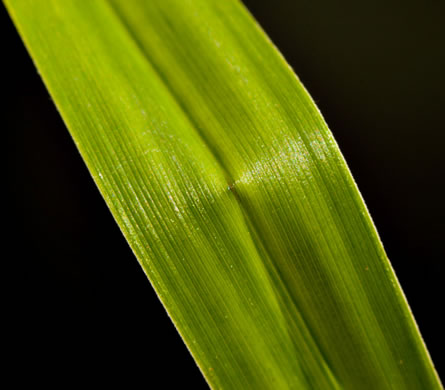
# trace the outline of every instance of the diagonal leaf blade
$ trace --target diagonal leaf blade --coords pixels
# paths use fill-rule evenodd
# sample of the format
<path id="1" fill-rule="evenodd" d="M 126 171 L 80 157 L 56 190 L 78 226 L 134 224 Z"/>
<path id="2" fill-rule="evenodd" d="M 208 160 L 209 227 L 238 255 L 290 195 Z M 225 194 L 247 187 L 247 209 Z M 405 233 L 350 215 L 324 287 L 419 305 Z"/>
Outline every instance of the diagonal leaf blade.
<path id="1" fill-rule="evenodd" d="M 215 388 L 391 388 L 396 389 L 441 388 L 440 382 L 364 204 L 336 144 L 315 105 L 289 67 L 238 1 L 112 1 L 108 2 L 50 1 L 41 4 L 28 0 L 4 1 L 93 177 L 119 225 L 168 312 L 210 385 Z"/>

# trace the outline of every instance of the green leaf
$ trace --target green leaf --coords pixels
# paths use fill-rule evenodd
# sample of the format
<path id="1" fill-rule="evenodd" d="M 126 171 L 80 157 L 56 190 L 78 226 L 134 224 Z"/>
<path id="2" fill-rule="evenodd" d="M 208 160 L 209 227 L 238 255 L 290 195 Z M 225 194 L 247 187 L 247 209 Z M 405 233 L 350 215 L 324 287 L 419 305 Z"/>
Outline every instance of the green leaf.
<path id="1" fill-rule="evenodd" d="M 214 388 L 235 389 L 332 389 L 441 389 L 441 385 L 402 292 L 359 193 L 329 129 L 301 83 L 243 6 L 236 0 L 161 0 L 61 1 L 5 0 L 7 7 L 101 193 L 139 261 L 209 384 Z M 150 331 L 148 324 L 140 324 L 140 333 Z"/>

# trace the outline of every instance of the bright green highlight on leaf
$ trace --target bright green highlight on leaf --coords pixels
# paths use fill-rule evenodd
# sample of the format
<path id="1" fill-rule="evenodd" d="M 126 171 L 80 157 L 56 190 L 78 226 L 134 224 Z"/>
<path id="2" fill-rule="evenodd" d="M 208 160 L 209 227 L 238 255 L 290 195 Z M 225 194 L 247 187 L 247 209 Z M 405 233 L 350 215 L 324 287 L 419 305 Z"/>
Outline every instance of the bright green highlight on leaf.
<path id="1" fill-rule="evenodd" d="M 52 0 L 4 0 L 9 11 L 86 164 L 124 234 L 209 384 L 216 389 L 439 389 L 441 385 L 364 204 L 336 144 L 321 115 L 298 79 L 242 5 L 236 0 L 114 0 L 108 1 Z M 141 335 L 150 331 L 150 324 L 139 324 Z"/>

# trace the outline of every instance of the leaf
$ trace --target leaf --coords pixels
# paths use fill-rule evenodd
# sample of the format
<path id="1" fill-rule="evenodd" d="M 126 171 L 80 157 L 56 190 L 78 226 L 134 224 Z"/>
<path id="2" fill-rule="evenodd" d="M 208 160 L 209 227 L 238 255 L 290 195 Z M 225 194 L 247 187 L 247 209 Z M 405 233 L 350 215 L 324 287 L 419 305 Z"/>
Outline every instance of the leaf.
<path id="1" fill-rule="evenodd" d="M 238 1 L 194 0 L 114 0 L 107 2 L 5 0 L 8 9 L 104 199 L 209 384 L 214 388 L 255 389 L 305 388 L 436 389 L 442 388 L 410 311 L 359 192 L 331 134 L 314 103 L 288 65 Z M 149 325 L 141 324 L 141 333 Z"/>

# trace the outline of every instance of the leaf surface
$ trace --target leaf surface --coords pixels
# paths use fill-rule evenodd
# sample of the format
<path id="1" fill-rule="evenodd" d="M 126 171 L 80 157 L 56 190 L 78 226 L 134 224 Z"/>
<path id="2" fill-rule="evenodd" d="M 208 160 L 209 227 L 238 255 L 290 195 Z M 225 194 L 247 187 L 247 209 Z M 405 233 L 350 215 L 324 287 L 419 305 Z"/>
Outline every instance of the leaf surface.
<path id="1" fill-rule="evenodd" d="M 5 0 L 8 9 L 83 158 L 114 217 L 209 384 L 214 388 L 249 389 L 438 389 L 442 388 L 413 318 L 365 206 L 339 150 L 318 109 L 296 76 L 242 5 L 235 0 L 161 0 L 62 1 Z M 150 332 L 150 324 L 139 324 L 140 333 Z"/>

